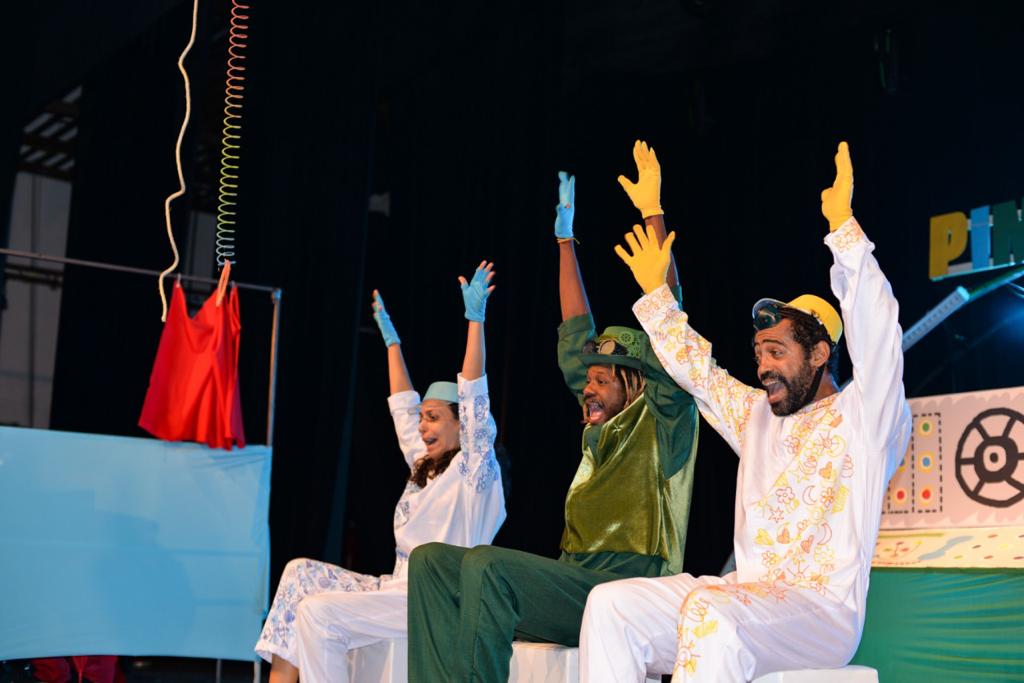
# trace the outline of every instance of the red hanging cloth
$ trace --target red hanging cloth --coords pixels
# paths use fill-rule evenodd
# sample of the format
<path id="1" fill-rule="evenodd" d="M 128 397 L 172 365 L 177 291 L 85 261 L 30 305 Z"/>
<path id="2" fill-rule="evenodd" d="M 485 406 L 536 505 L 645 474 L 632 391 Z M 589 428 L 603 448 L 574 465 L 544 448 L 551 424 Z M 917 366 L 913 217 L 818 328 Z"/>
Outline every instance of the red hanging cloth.
<path id="1" fill-rule="evenodd" d="M 34 678 L 45 683 L 70 683 L 74 681 L 81 683 L 86 680 L 96 683 L 124 683 L 125 678 L 121 670 L 117 665 L 118 656 L 74 656 L 69 659 L 64 657 L 36 658 L 32 660 Z M 76 673 L 78 677 L 72 676 L 72 664 Z"/>
<path id="2" fill-rule="evenodd" d="M 241 327 L 240 322 L 237 288 L 232 286 L 229 294 L 225 296 L 231 264 L 226 263 L 217 288 L 204 303 L 194 318 L 189 317 L 180 283 L 175 284 L 167 317 L 161 337 L 144 404 L 138 425 L 162 440 L 201 442 L 215 448 L 231 449 L 234 445 L 245 447 L 237 369 Z"/>

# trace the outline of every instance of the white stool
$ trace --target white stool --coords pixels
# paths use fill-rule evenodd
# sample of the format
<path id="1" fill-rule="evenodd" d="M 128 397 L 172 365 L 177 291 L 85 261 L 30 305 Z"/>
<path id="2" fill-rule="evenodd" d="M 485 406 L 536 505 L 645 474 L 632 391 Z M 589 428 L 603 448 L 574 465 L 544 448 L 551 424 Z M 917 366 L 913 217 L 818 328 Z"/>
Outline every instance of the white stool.
<path id="1" fill-rule="evenodd" d="M 366 646 L 350 650 L 347 655 L 348 659 L 349 679 L 352 683 L 406 683 L 408 667 L 407 654 L 407 638 L 385 640 Z"/>
<path id="2" fill-rule="evenodd" d="M 858 665 L 850 665 L 837 669 L 811 669 L 784 671 L 775 672 L 758 677 L 753 683 L 878 683 L 877 671 L 872 668 Z"/>
<path id="3" fill-rule="evenodd" d="M 546 643 L 532 643 L 515 641 L 513 645 L 513 654 L 510 667 L 509 683 L 579 683 L 579 649 Z M 661 675 L 648 675 L 647 682 L 660 683 Z"/>

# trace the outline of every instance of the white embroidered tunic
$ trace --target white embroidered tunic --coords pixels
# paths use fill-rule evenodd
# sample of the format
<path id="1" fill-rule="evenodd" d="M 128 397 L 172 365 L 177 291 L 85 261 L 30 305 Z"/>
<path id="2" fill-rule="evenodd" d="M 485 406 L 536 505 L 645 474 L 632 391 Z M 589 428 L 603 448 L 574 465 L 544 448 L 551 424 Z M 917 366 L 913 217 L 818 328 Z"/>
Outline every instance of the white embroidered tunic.
<path id="1" fill-rule="evenodd" d="M 493 446 L 497 428 L 490 412 L 486 375 L 474 380 L 466 380 L 459 374 L 458 379 L 460 435 L 461 449 L 444 472 L 433 479 L 422 489 L 412 482 L 408 483 L 395 509 L 394 526 L 396 545 L 396 565 L 391 577 L 381 577 L 385 581 L 406 580 L 408 554 L 421 543 L 438 542 L 467 547 L 490 543 L 506 517 L 503 488 Z M 427 451 L 418 431 L 420 398 L 416 391 L 405 391 L 389 396 L 388 401 L 400 447 L 410 469 Z"/>
<path id="2" fill-rule="evenodd" d="M 491 542 L 506 517 L 503 488 L 494 452 L 496 427 L 490 412 L 486 375 L 473 381 L 458 377 L 461 449 L 443 473 L 430 480 L 423 488 L 409 482 L 395 509 L 396 564 L 393 574 L 379 577 L 357 573 L 329 563 L 305 558 L 290 560 L 284 571 L 255 651 L 269 662 L 276 655 L 303 669 L 303 679 L 325 681 L 344 674 L 343 670 L 331 666 L 332 658 L 343 656 L 349 647 L 358 647 L 386 638 L 406 637 L 407 556 L 421 543 L 436 541 L 470 547 Z M 420 397 L 414 390 L 391 395 L 388 401 L 402 452 L 410 469 L 427 450 L 418 432 Z M 305 608 L 308 632 L 303 634 L 300 608 Z"/>
<path id="3" fill-rule="evenodd" d="M 824 598 L 823 605 L 840 605 L 856 614 L 856 636 L 862 631 L 869 574 L 886 484 L 906 451 L 912 421 L 902 382 L 903 361 L 897 302 L 872 253 L 874 247 L 853 217 L 824 239 L 836 258 L 830 274 L 833 291 L 840 303 L 853 370 L 853 381 L 842 390 L 785 417 L 772 414 L 764 390 L 740 383 L 715 363 L 710 343 L 695 332 L 666 285 L 639 300 L 633 307 L 666 371 L 695 398 L 700 412 L 739 455 L 734 536 L 737 572 L 724 578 L 727 583 L 760 584 L 759 593 L 775 594 L 774 601 L 783 602 L 788 588 L 807 589 Z M 697 665 L 702 625 L 684 613 L 679 625 L 680 666 L 690 670 Z"/>

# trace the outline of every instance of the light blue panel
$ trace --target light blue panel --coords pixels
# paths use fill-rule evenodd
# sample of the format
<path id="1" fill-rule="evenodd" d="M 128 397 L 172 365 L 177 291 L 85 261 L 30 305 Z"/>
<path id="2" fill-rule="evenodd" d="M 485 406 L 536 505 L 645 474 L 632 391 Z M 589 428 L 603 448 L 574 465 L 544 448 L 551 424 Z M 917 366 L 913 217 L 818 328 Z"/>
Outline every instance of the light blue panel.
<path id="1" fill-rule="evenodd" d="M 987 205 L 970 210 L 970 241 L 972 265 L 972 270 L 988 269 L 990 265 L 991 231 L 990 220 L 990 207 Z"/>
<path id="2" fill-rule="evenodd" d="M 148 439 L 0 427 L 0 659 L 89 654 L 177 656 L 251 660 L 268 601 L 269 561 L 268 513 L 272 449 L 254 445 L 229 452 L 194 444 L 170 443 Z"/>

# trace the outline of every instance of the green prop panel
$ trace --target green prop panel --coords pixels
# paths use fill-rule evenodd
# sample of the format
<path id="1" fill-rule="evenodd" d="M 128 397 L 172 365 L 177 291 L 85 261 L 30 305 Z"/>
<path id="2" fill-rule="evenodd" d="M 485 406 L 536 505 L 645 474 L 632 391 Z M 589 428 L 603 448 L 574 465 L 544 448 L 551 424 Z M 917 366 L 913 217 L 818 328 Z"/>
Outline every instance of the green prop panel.
<path id="1" fill-rule="evenodd" d="M 876 569 L 872 570 L 865 630 L 853 663 L 877 668 L 881 683 L 922 681 L 932 683 L 995 681 L 1024 681 L 1024 571 L 952 569 Z"/>

